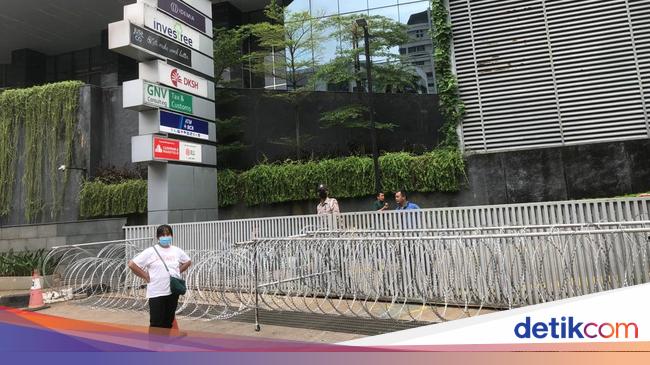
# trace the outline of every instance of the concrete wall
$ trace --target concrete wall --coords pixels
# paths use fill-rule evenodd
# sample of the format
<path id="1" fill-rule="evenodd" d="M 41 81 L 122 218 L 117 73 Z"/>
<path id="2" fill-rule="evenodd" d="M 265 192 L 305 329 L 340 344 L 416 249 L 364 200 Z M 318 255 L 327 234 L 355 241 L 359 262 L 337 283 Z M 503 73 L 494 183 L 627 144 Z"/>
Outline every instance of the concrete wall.
<path id="1" fill-rule="evenodd" d="M 638 140 L 500 153 L 467 155 L 467 180 L 459 193 L 411 193 L 409 199 L 424 208 L 503 204 L 613 197 L 633 193 L 650 191 L 650 139 Z M 247 207 L 243 204 L 219 209 L 219 219 L 229 219 L 308 214 L 315 214 L 317 201 L 314 195 L 314 200 L 253 207 Z M 370 210 L 374 197 L 340 200 L 341 210 L 345 212 L 364 211 Z M 388 201 L 395 207 L 393 196 L 388 196 Z"/>
<path id="2" fill-rule="evenodd" d="M 103 88 L 87 85 L 80 89 L 80 97 L 71 166 L 86 169 L 89 177 L 95 176 L 99 168 L 111 166 L 130 169 L 136 168 L 131 162 L 131 137 L 138 134 L 137 112 L 122 109 L 122 100 L 121 87 Z M 18 158 L 11 213 L 5 217 L 0 217 L 0 226 L 69 221 L 79 220 L 79 204 L 78 197 L 85 172 L 78 170 L 70 170 L 68 183 L 64 191 L 62 210 L 53 217 L 49 203 L 52 197 L 52 189 L 49 181 L 50 175 L 46 162 L 41 179 L 45 207 L 42 215 L 35 222 L 27 222 L 24 216 L 25 201 L 22 177 L 25 170 L 24 131 L 20 129 L 17 150 Z M 57 177 L 62 183 L 63 173 L 56 170 Z"/>
<path id="3" fill-rule="evenodd" d="M 109 88 L 101 89 L 102 106 L 101 113 L 101 124 L 97 127 L 98 134 L 97 138 L 98 146 L 96 150 L 99 154 L 99 159 L 93 168 L 105 167 L 110 165 L 130 169 L 136 168 L 131 162 L 131 136 L 138 136 L 138 112 L 125 109 L 122 106 L 122 87 Z"/>
<path id="4" fill-rule="evenodd" d="M 84 172 L 80 170 L 70 170 L 68 183 L 65 188 L 62 209 L 57 215 L 53 216 L 50 203 L 52 199 L 52 188 L 50 182 L 49 164 L 44 160 L 43 173 L 40 177 L 45 206 L 42 215 L 34 222 L 27 222 L 24 216 L 25 210 L 25 201 L 23 183 L 26 156 L 24 152 L 24 129 L 20 128 L 17 148 L 16 178 L 14 184 L 12 210 L 8 216 L 0 218 L 0 226 L 33 223 L 46 223 L 54 221 L 73 221 L 78 219 L 78 197 L 81 183 L 84 177 Z M 75 142 L 73 147 L 71 167 L 88 168 L 90 162 L 89 155 L 91 148 L 91 122 L 93 114 L 97 112 L 93 107 L 94 88 L 87 86 L 81 88 L 79 107 L 77 115 L 78 121 L 75 132 Z M 60 187 L 64 173 L 56 171 Z M 64 164 L 62 159 L 59 164 Z"/>
<path id="5" fill-rule="evenodd" d="M 62 223 L 39 225 L 34 225 L 12 226 L 0 227 L 0 252 L 5 252 L 11 249 L 15 251 L 46 249 L 56 246 L 68 245 L 92 242 L 96 242 L 125 239 L 122 228 L 126 223 L 126 218 L 116 218 L 103 220 L 83 221 Z"/>

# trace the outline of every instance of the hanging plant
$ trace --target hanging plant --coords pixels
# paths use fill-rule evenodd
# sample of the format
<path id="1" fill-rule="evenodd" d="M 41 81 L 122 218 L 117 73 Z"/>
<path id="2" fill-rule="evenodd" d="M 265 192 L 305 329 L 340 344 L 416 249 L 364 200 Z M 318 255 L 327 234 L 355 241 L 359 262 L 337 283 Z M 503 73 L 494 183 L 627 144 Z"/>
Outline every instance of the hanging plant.
<path id="1" fill-rule="evenodd" d="M 0 217 L 10 214 L 14 186 L 19 134 L 23 131 L 23 147 L 24 168 L 22 179 L 25 219 L 30 222 L 37 220 L 47 205 L 52 218 L 56 218 L 62 206 L 64 188 L 68 183 L 69 171 L 64 172 L 61 180 L 57 168 L 60 164 L 71 165 L 74 139 L 74 131 L 76 127 L 80 88 L 83 84 L 77 81 L 69 81 L 23 89 L 8 90 L 0 94 L 0 142 L 4 146 L 16 146 L 12 148 L 3 148 L 0 154 Z M 49 176 L 48 183 L 51 193 L 47 204 L 43 192 L 44 176 Z"/>
<path id="2" fill-rule="evenodd" d="M 0 150 L 0 216 L 5 216 L 9 214 L 11 208 L 15 178 L 17 155 L 18 135 L 18 131 L 21 126 L 24 119 L 24 106 L 27 94 L 26 90 L 13 90 L 0 93 L 0 146 L 4 146 Z"/>
<path id="3" fill-rule="evenodd" d="M 453 72 L 451 62 L 451 53 L 452 29 L 450 24 L 448 12 L 443 0 L 431 0 L 432 16 L 432 38 L 434 46 L 434 58 L 436 81 L 438 91 L 440 111 L 444 121 L 444 123 L 440 131 L 442 136 L 441 146 L 459 148 L 459 142 L 458 135 L 456 131 L 457 127 L 461 122 L 465 112 L 465 106 L 459 96 L 457 79 Z"/>

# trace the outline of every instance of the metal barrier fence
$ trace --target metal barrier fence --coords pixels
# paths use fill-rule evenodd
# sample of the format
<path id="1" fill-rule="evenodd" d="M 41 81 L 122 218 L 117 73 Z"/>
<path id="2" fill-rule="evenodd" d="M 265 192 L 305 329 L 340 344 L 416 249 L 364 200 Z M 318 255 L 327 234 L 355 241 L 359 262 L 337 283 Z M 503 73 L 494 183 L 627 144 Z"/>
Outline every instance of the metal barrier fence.
<path id="1" fill-rule="evenodd" d="M 432 322 L 476 315 L 484 312 L 545 302 L 643 283 L 650 281 L 650 221 L 534 227 L 492 227 L 476 229 L 469 233 L 462 229 L 351 231 L 330 231 L 308 232 L 296 237 L 258 239 L 234 245 L 226 250 L 203 249 L 187 250 L 193 262 L 186 275 L 189 291 L 182 299 L 178 313 L 192 318 L 224 319 L 257 309 L 343 315 L 366 318 Z M 59 247 L 51 251 L 44 265 L 55 265 L 58 281 L 50 285 L 84 295 L 87 304 L 120 310 L 142 309 L 145 305 L 143 282 L 132 274 L 125 262 L 145 245 L 151 244 L 150 238 L 106 243 Z"/>
<path id="2" fill-rule="evenodd" d="M 313 215 L 216 221 L 195 223 L 173 224 L 175 243 L 186 250 L 225 250 L 231 248 L 234 243 L 260 238 L 278 238 L 299 235 L 309 231 L 322 230 L 402 230 L 425 229 L 449 229 L 514 226 L 583 224 L 588 223 L 638 221 L 650 219 L 650 198 L 622 198 L 618 199 L 605 199 L 502 205 L 427 209 L 412 211 L 400 211 L 345 213 L 335 216 L 319 216 Z M 154 237 L 156 225 L 124 227 L 126 240 L 136 240 Z"/>

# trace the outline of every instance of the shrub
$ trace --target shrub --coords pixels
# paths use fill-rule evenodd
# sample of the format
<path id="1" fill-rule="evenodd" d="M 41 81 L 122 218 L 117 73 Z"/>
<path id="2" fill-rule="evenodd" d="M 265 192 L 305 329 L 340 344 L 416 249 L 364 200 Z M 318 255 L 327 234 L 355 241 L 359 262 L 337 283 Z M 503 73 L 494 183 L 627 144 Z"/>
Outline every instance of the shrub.
<path id="1" fill-rule="evenodd" d="M 342 198 L 353 198 L 374 195 L 374 178 L 372 158 L 363 156 L 350 157 L 304 162 L 287 161 L 280 163 L 263 163 L 239 174 L 231 170 L 218 171 L 218 196 L 219 206 L 223 207 L 243 202 L 248 206 L 315 199 L 316 186 L 320 183 L 326 183 L 333 197 Z M 416 156 L 407 153 L 388 153 L 379 158 L 385 192 L 392 192 L 402 189 L 414 192 L 454 192 L 460 189 L 465 166 L 462 154 L 457 149 L 440 149 Z M 116 184 L 109 184 L 99 181 L 85 183 L 81 192 L 81 215 L 85 217 L 114 216 L 145 212 L 147 201 L 146 180 L 132 179 Z"/>

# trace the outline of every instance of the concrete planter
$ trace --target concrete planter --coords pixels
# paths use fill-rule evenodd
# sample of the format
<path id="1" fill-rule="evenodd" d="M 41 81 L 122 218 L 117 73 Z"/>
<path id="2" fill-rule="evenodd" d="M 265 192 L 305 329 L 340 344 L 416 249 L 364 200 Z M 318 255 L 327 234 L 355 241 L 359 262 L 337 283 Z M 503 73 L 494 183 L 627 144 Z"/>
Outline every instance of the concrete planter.
<path id="1" fill-rule="evenodd" d="M 0 291 L 27 290 L 31 289 L 32 281 L 32 276 L 24 276 L 22 277 L 0 277 Z M 42 277 L 42 282 L 43 288 L 47 288 L 47 283 L 52 281 L 53 276 L 48 276 Z"/>

